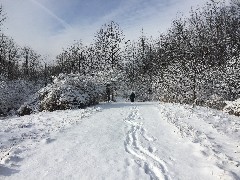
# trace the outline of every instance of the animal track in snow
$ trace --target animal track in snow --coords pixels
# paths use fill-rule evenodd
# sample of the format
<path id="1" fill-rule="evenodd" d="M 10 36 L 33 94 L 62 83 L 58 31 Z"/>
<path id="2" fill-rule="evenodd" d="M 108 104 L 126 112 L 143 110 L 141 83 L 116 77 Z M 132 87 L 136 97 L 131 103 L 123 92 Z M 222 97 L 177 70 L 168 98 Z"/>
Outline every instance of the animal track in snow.
<path id="1" fill-rule="evenodd" d="M 133 107 L 131 110 L 130 114 L 124 119 L 124 122 L 126 122 L 128 131 L 126 134 L 126 139 L 124 143 L 125 149 L 129 154 L 133 155 L 136 163 L 142 168 L 143 168 L 145 173 L 149 175 L 151 179 L 171 179 L 168 174 L 167 172 L 167 168 L 164 161 L 162 160 L 156 155 L 153 153 L 157 151 L 156 150 L 155 148 L 151 146 L 145 147 L 144 146 L 140 139 L 141 138 L 150 143 L 156 140 L 156 138 L 148 135 L 147 130 L 143 128 L 143 123 L 138 121 L 144 119 L 139 115 L 139 110 L 137 107 Z"/>

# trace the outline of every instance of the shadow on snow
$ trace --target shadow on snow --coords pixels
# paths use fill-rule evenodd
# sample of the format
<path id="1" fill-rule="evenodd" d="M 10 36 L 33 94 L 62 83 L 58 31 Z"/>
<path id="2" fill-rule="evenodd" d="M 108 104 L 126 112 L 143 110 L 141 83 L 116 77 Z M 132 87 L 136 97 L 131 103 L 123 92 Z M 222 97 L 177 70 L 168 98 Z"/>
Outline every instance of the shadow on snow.
<path id="1" fill-rule="evenodd" d="M 153 105 L 154 102 L 106 102 L 102 103 L 99 103 L 101 104 L 97 105 L 103 109 L 107 109 L 118 108 L 120 109 L 121 108 L 128 108 L 128 107 L 130 108 L 136 106 L 148 106 Z"/>
<path id="2" fill-rule="evenodd" d="M 19 170 L 12 169 L 7 167 L 0 164 L 0 176 L 11 176 L 11 175 L 19 172 Z"/>

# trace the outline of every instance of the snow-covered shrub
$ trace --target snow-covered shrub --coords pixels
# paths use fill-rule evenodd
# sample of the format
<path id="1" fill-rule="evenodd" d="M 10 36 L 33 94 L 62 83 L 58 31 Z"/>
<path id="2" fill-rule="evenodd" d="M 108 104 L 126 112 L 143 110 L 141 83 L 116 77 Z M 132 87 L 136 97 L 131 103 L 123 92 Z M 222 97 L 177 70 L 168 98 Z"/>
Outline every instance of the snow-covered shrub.
<path id="1" fill-rule="evenodd" d="M 206 99 L 205 106 L 215 109 L 222 110 L 223 110 L 223 108 L 227 105 L 223 98 L 215 94 L 211 96 L 210 97 L 207 101 Z"/>
<path id="2" fill-rule="evenodd" d="M 228 102 L 227 103 L 227 104 L 224 108 L 223 110 L 228 113 L 231 114 L 238 116 L 240 116 L 240 98 L 234 101 Z"/>
<path id="3" fill-rule="evenodd" d="M 49 111 L 69 109 L 78 108 L 82 108 L 91 105 L 97 104 L 100 100 L 103 94 L 104 89 L 100 82 L 97 80 L 98 78 L 90 76 L 81 76 L 77 74 L 61 74 L 57 77 L 54 77 L 53 83 L 49 84 L 45 87 L 41 89 L 27 102 L 18 110 L 19 114 L 22 115 L 28 114 L 33 112 L 44 111 L 44 110 Z"/>
<path id="4" fill-rule="evenodd" d="M 40 89 L 40 85 L 30 81 L 19 80 L 9 81 L 3 78 L 0 78 L 0 116 L 2 115 L 6 115 L 10 113 L 10 111 L 14 111 L 18 109 L 29 97 L 29 95 L 33 94 L 39 90 Z"/>

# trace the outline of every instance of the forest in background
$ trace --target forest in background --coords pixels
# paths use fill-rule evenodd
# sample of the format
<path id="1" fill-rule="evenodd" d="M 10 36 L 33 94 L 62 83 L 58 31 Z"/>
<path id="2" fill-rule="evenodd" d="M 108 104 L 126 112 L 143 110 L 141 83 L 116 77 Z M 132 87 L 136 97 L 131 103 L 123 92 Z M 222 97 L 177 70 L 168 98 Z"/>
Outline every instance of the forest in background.
<path id="1" fill-rule="evenodd" d="M 206 105 L 209 100 L 233 101 L 239 98 L 240 86 L 240 1 L 233 0 L 229 3 L 211 1 L 203 7 L 196 9 L 192 9 L 189 17 L 178 17 L 172 22 L 172 26 L 168 29 L 167 33 L 162 34 L 156 39 L 146 36 L 143 29 L 141 35 L 137 41 L 133 41 L 125 39 L 124 34 L 120 27 L 117 23 L 112 21 L 102 26 L 96 33 L 92 44 L 88 46 L 83 45 L 81 40 L 75 42 L 69 47 L 65 49 L 58 55 L 53 63 L 47 65 L 48 60 L 30 47 L 21 47 L 17 45 L 11 37 L 8 37 L 1 33 L 1 27 L 5 19 L 4 7 L 0 8 L 0 83 L 0 114 L 5 114 L 13 109 L 18 109 L 28 96 L 43 87 L 52 82 L 52 76 L 57 76 L 62 73 L 65 74 L 78 74 L 82 77 L 101 77 L 104 84 L 110 83 L 117 90 L 116 93 L 127 96 L 130 91 L 135 91 L 138 101 L 157 100 L 162 101 L 202 105 Z M 220 109 L 223 107 L 215 107 Z"/>

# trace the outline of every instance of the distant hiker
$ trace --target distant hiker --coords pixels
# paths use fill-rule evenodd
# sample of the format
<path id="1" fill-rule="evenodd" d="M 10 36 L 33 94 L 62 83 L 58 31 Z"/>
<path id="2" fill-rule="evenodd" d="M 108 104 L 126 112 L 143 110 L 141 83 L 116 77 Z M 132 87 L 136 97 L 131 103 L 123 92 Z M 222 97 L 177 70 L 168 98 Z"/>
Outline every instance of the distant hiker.
<path id="1" fill-rule="evenodd" d="M 152 89 L 150 87 L 148 90 L 149 95 L 150 94 L 152 94 Z"/>
<path id="2" fill-rule="evenodd" d="M 131 103 L 132 102 L 134 102 L 135 96 L 134 92 L 132 92 L 130 96 Z"/>
<path id="3" fill-rule="evenodd" d="M 148 101 L 151 101 L 152 99 L 152 89 L 150 87 L 148 90 Z"/>
<path id="4" fill-rule="evenodd" d="M 110 99 L 110 92 L 111 94 L 110 84 L 107 84 L 106 88 L 107 100 L 109 103 Z"/>

